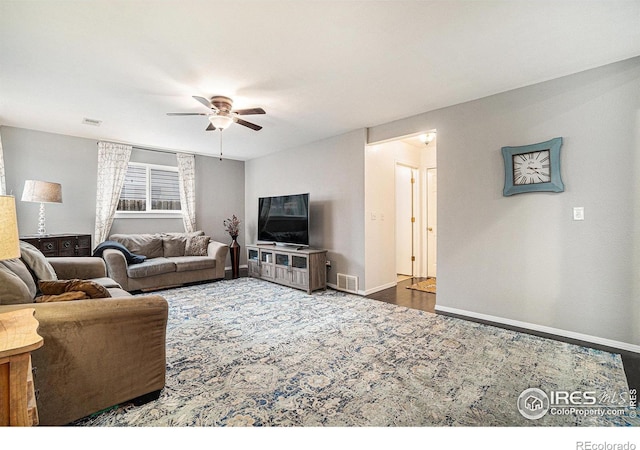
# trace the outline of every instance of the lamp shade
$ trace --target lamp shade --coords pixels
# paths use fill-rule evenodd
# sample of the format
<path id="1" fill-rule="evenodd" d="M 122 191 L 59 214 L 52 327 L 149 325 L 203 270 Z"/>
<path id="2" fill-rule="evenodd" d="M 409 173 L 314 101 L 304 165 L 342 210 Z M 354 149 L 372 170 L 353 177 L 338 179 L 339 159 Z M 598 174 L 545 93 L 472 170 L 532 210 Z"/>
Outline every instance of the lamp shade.
<path id="1" fill-rule="evenodd" d="M 12 259 L 20 257 L 19 239 L 16 214 L 15 199 L 13 196 L 0 196 L 0 260 Z"/>
<path id="2" fill-rule="evenodd" d="M 51 182 L 35 180 L 26 180 L 25 182 L 23 194 L 21 200 L 23 201 L 45 203 L 62 203 L 62 192 L 60 184 Z"/>

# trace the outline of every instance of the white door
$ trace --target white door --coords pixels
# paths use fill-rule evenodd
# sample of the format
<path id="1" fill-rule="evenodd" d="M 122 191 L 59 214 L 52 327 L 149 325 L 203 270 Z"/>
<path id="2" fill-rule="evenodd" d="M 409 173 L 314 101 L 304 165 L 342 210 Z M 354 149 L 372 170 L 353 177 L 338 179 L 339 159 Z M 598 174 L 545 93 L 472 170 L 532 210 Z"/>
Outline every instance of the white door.
<path id="1" fill-rule="evenodd" d="M 398 164 L 396 166 L 396 270 L 397 274 L 413 276 L 414 242 L 414 229 L 415 223 L 412 219 L 414 216 L 414 186 L 415 179 L 413 169 L 409 167 Z"/>
<path id="2" fill-rule="evenodd" d="M 427 198 L 427 277 L 436 277 L 437 257 L 437 169 L 427 169 L 427 187 L 428 191 Z"/>

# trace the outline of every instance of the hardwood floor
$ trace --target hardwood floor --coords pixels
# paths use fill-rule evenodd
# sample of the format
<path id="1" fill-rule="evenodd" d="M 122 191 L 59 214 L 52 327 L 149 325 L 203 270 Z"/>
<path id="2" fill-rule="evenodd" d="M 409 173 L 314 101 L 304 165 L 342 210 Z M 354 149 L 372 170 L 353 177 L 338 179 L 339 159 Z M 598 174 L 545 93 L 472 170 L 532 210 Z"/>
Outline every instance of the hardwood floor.
<path id="1" fill-rule="evenodd" d="M 399 281 L 397 287 L 387 289 L 367 296 L 369 298 L 407 307 L 421 310 L 438 314 L 446 315 L 485 324 L 556 340 L 582 346 L 619 354 L 621 355 L 622 360 L 629 387 L 631 390 L 635 389 L 637 394 L 640 390 L 640 354 L 599 345 L 583 341 L 567 338 L 560 336 L 514 327 L 492 322 L 435 311 L 436 299 L 436 294 L 432 294 L 425 292 L 407 289 L 407 286 L 426 279 L 422 278 L 410 278 L 405 280 Z"/>
<path id="2" fill-rule="evenodd" d="M 379 300 L 398 305 L 430 312 L 435 314 L 436 294 L 410 289 L 406 287 L 418 282 L 426 279 L 414 277 L 399 281 L 396 287 L 384 290 L 367 296 L 369 298 Z"/>

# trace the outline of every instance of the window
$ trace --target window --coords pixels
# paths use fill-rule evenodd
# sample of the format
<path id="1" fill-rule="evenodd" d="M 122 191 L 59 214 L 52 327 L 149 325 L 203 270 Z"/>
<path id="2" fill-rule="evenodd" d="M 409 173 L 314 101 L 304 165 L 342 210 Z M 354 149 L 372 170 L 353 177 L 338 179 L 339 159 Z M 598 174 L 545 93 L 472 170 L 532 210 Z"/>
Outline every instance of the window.
<path id="1" fill-rule="evenodd" d="M 181 211 L 178 171 L 176 167 L 155 165 L 140 163 L 129 163 L 117 208 L 117 211 L 125 214 L 132 213 L 164 213 L 169 212 L 173 213 Z"/>

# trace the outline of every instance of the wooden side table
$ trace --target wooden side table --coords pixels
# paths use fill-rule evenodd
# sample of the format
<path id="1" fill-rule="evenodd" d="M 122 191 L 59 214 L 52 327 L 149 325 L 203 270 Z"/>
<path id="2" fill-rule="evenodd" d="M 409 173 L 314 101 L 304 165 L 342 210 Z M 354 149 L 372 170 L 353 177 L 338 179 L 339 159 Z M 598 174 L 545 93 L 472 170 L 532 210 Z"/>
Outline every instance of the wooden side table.
<path id="1" fill-rule="evenodd" d="M 38 322 L 34 317 L 35 309 L 27 308 L 0 314 L 0 426 L 30 426 L 39 424 L 31 364 L 31 352 L 43 346 L 43 338 L 37 334 Z"/>

